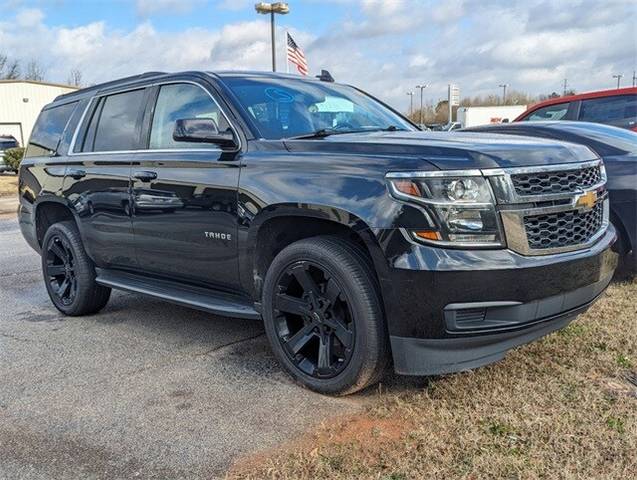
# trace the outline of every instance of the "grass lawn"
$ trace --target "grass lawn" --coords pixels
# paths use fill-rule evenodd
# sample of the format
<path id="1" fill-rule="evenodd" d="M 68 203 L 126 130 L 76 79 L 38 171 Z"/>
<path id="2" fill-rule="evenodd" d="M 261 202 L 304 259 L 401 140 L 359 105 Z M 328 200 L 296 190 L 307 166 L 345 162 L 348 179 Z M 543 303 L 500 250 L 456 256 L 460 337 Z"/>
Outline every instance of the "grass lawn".
<path id="1" fill-rule="evenodd" d="M 369 393 L 370 403 L 360 415 L 337 417 L 283 448 L 254 457 L 240 460 L 228 474 L 230 479 L 402 479 L 583 478 L 627 479 L 635 477 L 637 470 L 637 279 L 612 284 L 602 299 L 568 328 L 512 352 L 502 362 L 470 372 L 423 380 L 418 383 L 398 382 Z"/>
<path id="2" fill-rule="evenodd" d="M 18 176 L 14 174 L 0 173 L 0 197 L 17 196 L 18 184 Z"/>

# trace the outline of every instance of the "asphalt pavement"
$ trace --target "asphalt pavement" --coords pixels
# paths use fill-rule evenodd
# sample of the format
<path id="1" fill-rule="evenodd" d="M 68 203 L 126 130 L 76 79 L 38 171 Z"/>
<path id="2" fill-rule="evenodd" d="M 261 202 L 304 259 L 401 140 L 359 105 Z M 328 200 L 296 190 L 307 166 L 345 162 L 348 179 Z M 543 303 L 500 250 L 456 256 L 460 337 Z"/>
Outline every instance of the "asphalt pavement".
<path id="1" fill-rule="evenodd" d="M 331 416 L 350 413 L 359 409 L 363 399 L 355 396 L 340 399 L 317 395 L 292 383 L 274 361 L 260 322 L 218 317 L 133 294 L 114 292 L 107 307 L 97 315 L 71 318 L 60 315 L 49 302 L 41 277 L 39 256 L 26 245 L 14 217 L 0 220 L 0 479 L 151 478 L 213 478 L 221 476 L 235 459 L 261 450 L 274 448 Z"/>

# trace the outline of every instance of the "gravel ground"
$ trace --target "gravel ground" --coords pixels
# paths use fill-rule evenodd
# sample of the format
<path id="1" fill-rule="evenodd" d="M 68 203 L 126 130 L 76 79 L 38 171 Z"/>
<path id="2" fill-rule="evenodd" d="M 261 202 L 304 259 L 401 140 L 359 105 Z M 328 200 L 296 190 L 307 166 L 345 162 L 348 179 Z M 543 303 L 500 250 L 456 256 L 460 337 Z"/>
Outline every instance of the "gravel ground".
<path id="1" fill-rule="evenodd" d="M 272 449 L 335 414 L 347 414 L 360 410 L 363 396 L 338 399 L 320 396 L 294 385 L 275 363 L 259 322 L 217 317 L 137 295 L 114 292 L 108 307 L 98 315 L 65 319 L 50 304 L 41 279 L 38 256 L 23 241 L 15 218 L 0 220 L 0 404 L 0 478 L 40 479 L 95 478 L 211 478 L 222 476 L 231 463 L 239 457 L 266 449 Z"/>

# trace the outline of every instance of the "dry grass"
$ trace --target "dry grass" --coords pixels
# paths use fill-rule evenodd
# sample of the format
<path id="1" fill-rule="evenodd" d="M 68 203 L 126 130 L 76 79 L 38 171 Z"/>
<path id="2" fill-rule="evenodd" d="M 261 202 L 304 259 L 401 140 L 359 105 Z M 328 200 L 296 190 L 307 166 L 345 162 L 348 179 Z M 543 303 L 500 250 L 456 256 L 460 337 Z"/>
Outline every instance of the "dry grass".
<path id="1" fill-rule="evenodd" d="M 0 174 L 0 197 L 17 196 L 18 188 L 18 176 L 14 174 Z"/>
<path id="2" fill-rule="evenodd" d="M 390 480 L 432 478 L 490 479 L 495 478 L 595 478 L 634 479 L 637 471 L 637 386 L 630 381 L 637 382 L 637 280 L 612 285 L 605 296 L 586 314 L 562 331 L 513 352 L 502 362 L 471 372 L 433 379 L 423 387 L 390 387 L 389 391 L 375 395 L 365 412 L 355 417 L 337 418 L 281 450 L 241 461 L 227 474 L 230 479 L 349 479 L 354 478 Z"/>

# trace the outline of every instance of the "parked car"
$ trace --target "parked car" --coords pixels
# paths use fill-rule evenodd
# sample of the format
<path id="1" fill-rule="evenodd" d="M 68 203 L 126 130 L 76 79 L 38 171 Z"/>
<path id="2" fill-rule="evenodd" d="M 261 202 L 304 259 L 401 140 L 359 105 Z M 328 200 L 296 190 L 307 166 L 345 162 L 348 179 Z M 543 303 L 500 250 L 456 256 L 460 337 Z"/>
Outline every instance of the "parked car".
<path id="1" fill-rule="evenodd" d="M 585 121 L 605 124 L 637 131 L 637 87 L 599 91 L 561 97 L 551 99 L 535 104 L 515 119 L 515 122 L 522 121 L 539 121 L 562 120 Z"/>
<path id="2" fill-rule="evenodd" d="M 10 149 L 19 147 L 18 141 L 12 136 L 8 136 L 2 135 L 0 138 L 0 173 L 7 171 L 14 171 L 13 167 L 5 162 L 5 151 Z"/>
<path id="3" fill-rule="evenodd" d="M 607 186 L 610 200 L 610 219 L 617 229 L 619 238 L 616 247 L 624 262 L 632 271 L 637 269 L 637 133 L 606 125 L 584 122 L 562 121 L 558 122 L 523 122 L 504 125 L 491 125 L 466 129 L 465 131 L 529 136 L 562 140 L 585 145 L 593 150 L 603 159 L 608 178 Z"/>
<path id="4" fill-rule="evenodd" d="M 87 315 L 105 308 L 112 288 L 137 292 L 222 315 L 263 320 L 270 345 L 284 369 L 305 386 L 325 394 L 351 393 L 379 380 L 391 359 L 398 374 L 431 375 L 473 368 L 499 360 L 510 349 L 564 327 L 594 302 L 611 280 L 618 256 L 610 249 L 617 236 L 609 222 L 605 175 L 600 158 L 586 146 L 549 140 L 422 132 L 397 112 L 358 89 L 326 81 L 272 73 L 188 72 L 175 74 L 151 73 L 100 85 L 58 97 L 41 112 L 20 169 L 20 225 L 26 241 L 41 254 L 44 281 L 53 305 L 66 315 Z M 562 183 L 584 168 L 591 174 Z M 543 180 L 540 191 L 530 187 L 537 179 Z"/>

